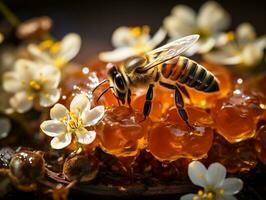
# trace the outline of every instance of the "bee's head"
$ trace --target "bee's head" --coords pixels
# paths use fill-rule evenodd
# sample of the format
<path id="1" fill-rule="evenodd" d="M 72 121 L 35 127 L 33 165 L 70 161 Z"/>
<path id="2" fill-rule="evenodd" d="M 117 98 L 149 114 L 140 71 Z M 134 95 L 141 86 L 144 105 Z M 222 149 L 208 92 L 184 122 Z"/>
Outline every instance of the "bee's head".
<path id="1" fill-rule="evenodd" d="M 114 64 L 109 70 L 108 73 L 109 80 L 112 87 L 113 87 L 113 91 L 114 93 L 122 102 L 124 105 L 125 99 L 125 98 L 127 91 L 127 85 L 122 73 L 119 70 Z"/>
<path id="2" fill-rule="evenodd" d="M 142 56 L 140 55 L 138 56 L 134 56 L 127 59 L 124 64 L 124 68 L 126 72 L 126 73 L 130 73 L 135 71 L 137 68 L 141 68 L 145 66 L 147 64 L 148 60 L 146 56 Z"/>

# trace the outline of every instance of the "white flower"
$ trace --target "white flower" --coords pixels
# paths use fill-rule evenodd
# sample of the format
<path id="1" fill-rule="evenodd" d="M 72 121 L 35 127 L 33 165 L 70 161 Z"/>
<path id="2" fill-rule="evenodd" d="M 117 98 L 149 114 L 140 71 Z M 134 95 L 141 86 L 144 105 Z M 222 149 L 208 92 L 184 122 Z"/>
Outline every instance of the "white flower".
<path id="1" fill-rule="evenodd" d="M 9 102 L 12 108 L 18 112 L 23 113 L 29 110 L 33 105 L 34 100 L 38 99 L 40 105 L 44 107 L 48 107 L 54 104 L 59 100 L 60 96 L 60 91 L 58 87 L 60 80 L 61 74 L 59 70 L 49 65 L 41 65 L 28 60 L 21 59 L 16 61 L 14 69 L 15 70 L 4 73 L 3 78 L 3 87 L 5 91 L 15 94 L 10 98 Z"/>
<path id="2" fill-rule="evenodd" d="M 178 5 L 173 8 L 172 14 L 164 19 L 164 27 L 167 31 L 169 35 L 172 40 L 189 35 L 194 34 L 200 34 L 200 40 L 191 48 L 185 54 L 192 55 L 195 53 L 205 53 L 211 50 L 216 44 L 217 36 L 218 38 L 220 32 L 224 30 L 229 26 L 230 22 L 230 17 L 226 11 L 217 3 L 213 1 L 209 1 L 204 3 L 200 9 L 198 15 L 196 14 L 194 10 L 187 6 L 183 5 Z"/>
<path id="3" fill-rule="evenodd" d="M 58 68 L 62 68 L 64 66 L 72 59 L 77 55 L 80 49 L 81 45 L 81 39 L 79 35 L 75 33 L 70 33 L 66 35 L 65 35 L 61 41 L 46 40 L 42 42 L 38 45 L 34 44 L 31 44 L 28 46 L 28 50 L 33 57 L 38 61 L 43 63 L 50 64 Z"/>
<path id="4" fill-rule="evenodd" d="M 50 110 L 50 114 L 51 120 L 45 121 L 40 126 L 42 131 L 47 135 L 51 137 L 55 137 L 51 140 L 51 147 L 55 149 L 60 149 L 64 148 L 70 144 L 72 140 L 72 134 L 76 135 L 78 143 L 85 144 L 89 144 L 93 142 L 96 137 L 96 132 L 93 130 L 87 130 L 85 127 L 91 128 L 99 122 L 103 118 L 105 110 L 103 106 L 98 106 L 92 109 L 90 102 L 88 98 L 85 94 L 80 94 L 75 96 L 70 105 L 70 111 L 68 111 L 66 107 L 61 104 L 57 104 Z"/>
<path id="5" fill-rule="evenodd" d="M 260 62 L 263 58 L 263 52 L 266 47 L 266 35 L 256 38 L 256 33 L 253 26 L 248 23 L 241 23 L 237 28 L 236 33 L 235 40 L 227 44 L 216 51 L 208 53 L 204 57 L 207 61 L 212 62 L 218 64 L 231 65 L 254 66 Z"/>
<path id="6" fill-rule="evenodd" d="M 189 164 L 188 170 L 188 174 L 190 179 L 192 183 L 205 189 L 199 190 L 198 194 L 188 194 L 181 197 L 180 200 L 237 200 L 233 195 L 237 194 L 241 190 L 243 186 L 242 180 L 238 178 L 226 178 L 226 170 L 224 166 L 219 163 L 212 163 L 207 170 L 202 163 L 198 161 L 194 161 Z"/>
<path id="7" fill-rule="evenodd" d="M 113 51 L 105 52 L 103 52 L 99 54 L 99 58 L 103 61 L 108 62 L 116 62 L 121 61 L 128 58 L 129 57 L 143 53 L 144 53 L 153 49 L 163 41 L 166 35 L 166 33 L 163 29 L 159 29 L 151 39 L 150 33 L 150 30 L 148 26 L 144 26 L 142 27 L 120 27 L 115 30 L 112 36 L 112 43 L 115 48 Z"/>

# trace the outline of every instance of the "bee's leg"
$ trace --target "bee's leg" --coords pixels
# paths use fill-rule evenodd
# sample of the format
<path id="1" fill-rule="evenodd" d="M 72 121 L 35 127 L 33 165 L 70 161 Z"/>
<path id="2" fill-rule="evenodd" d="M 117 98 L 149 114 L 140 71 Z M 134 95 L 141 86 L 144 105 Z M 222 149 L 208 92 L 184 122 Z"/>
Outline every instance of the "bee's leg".
<path id="1" fill-rule="evenodd" d="M 184 95 L 190 100 L 190 96 L 185 86 L 182 85 L 178 83 L 176 83 L 177 86 Z"/>
<path id="2" fill-rule="evenodd" d="M 149 116 L 151 109 L 152 105 L 153 93 L 153 89 L 154 85 L 152 84 L 150 84 L 148 90 L 146 94 L 146 99 L 144 105 L 143 111 L 144 119 L 141 121 L 143 121 Z"/>
<path id="3" fill-rule="evenodd" d="M 132 90 L 128 89 L 127 98 L 127 102 L 129 107 L 131 108 L 131 91 Z"/>
<path id="4" fill-rule="evenodd" d="M 170 84 L 159 81 L 159 84 L 164 87 L 170 89 L 175 90 L 175 102 L 178 112 L 180 116 L 185 122 L 189 128 L 194 129 L 193 126 L 190 125 L 188 121 L 188 117 L 187 113 L 184 108 L 184 103 L 182 95 L 177 86 Z"/>

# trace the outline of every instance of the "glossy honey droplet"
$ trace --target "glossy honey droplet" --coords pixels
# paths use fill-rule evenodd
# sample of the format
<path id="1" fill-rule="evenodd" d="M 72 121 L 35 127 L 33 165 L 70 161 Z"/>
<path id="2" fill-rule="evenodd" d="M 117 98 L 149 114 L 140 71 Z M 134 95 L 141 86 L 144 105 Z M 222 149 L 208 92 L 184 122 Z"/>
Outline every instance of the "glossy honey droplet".
<path id="1" fill-rule="evenodd" d="M 212 110 L 212 116 L 214 120 L 217 132 L 225 138 L 231 143 L 238 142 L 251 138 L 255 135 L 256 131 L 256 127 L 257 123 L 261 116 L 263 112 L 260 105 L 258 98 L 252 95 L 247 94 L 242 91 L 237 89 L 227 98 L 222 99 L 218 101 L 216 105 Z"/>
<path id="2" fill-rule="evenodd" d="M 194 125 L 194 130 L 188 127 L 185 123 L 176 112 L 172 109 L 170 109 L 164 122 L 154 124 L 149 134 L 148 149 L 155 158 L 161 161 L 172 161 L 176 160 L 180 158 L 188 158 L 199 159 L 205 157 L 211 146 L 212 145 L 213 133 L 212 129 L 206 126 L 202 125 Z"/>
<path id="3" fill-rule="evenodd" d="M 119 107 L 113 107 L 106 111 L 105 116 L 100 126 L 97 127 L 97 129 L 101 147 L 104 151 L 117 157 L 122 157 L 133 156 L 137 155 L 140 150 L 145 148 L 147 144 L 147 135 L 150 124 L 149 118 L 142 122 L 143 118 L 142 113 L 137 112 L 131 109 L 126 107 L 121 106 Z"/>

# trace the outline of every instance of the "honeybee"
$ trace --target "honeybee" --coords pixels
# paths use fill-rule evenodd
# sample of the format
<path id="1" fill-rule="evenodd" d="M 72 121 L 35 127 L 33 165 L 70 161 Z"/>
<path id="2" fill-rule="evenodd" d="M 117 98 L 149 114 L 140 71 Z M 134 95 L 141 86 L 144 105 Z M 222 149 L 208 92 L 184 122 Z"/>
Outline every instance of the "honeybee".
<path id="1" fill-rule="evenodd" d="M 163 87 L 174 90 L 175 94 L 174 96 L 177 109 L 179 114 L 189 127 L 193 127 L 188 123 L 188 116 L 186 111 L 184 108 L 184 103 L 182 93 L 187 94 L 184 85 L 203 92 L 215 92 L 219 90 L 219 82 L 215 76 L 201 65 L 190 59 L 179 55 L 193 45 L 198 39 L 200 35 L 191 35 L 178 39 L 142 55 L 132 57 L 127 60 L 119 67 L 112 64 L 112 65 L 108 72 L 108 78 L 100 83 L 94 88 L 93 92 L 102 84 L 106 82 L 110 82 L 110 86 L 98 97 L 98 101 L 104 93 L 111 89 L 115 97 L 125 105 L 126 100 L 129 106 L 131 101 L 132 90 L 142 87 L 148 87 L 146 95 L 146 99 L 144 105 L 143 110 L 144 120 L 150 115 L 152 104 L 154 83 L 158 82 Z"/>

